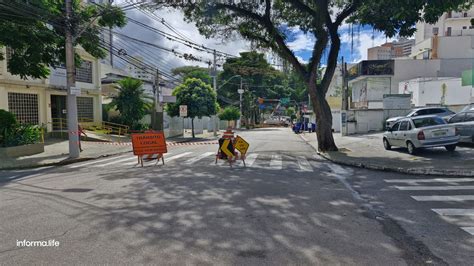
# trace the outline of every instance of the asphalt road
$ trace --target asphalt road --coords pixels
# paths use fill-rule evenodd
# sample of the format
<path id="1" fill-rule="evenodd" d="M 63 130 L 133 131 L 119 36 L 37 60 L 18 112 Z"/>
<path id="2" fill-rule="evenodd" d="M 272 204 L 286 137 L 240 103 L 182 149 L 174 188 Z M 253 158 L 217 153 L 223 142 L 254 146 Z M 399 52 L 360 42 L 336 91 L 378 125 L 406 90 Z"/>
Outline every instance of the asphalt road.
<path id="1" fill-rule="evenodd" d="M 397 179 L 427 178 L 341 167 L 319 158 L 311 147 L 287 129 L 260 129 L 240 133 L 251 145 L 246 167 L 240 164 L 231 168 L 223 162 L 214 165 L 214 155 L 218 145 L 172 146 L 165 158 L 165 165 L 156 165 L 151 161 L 143 167 L 136 166 L 132 153 L 59 167 L 0 172 L 0 264 L 101 264 L 132 263 L 170 265 L 331 265 L 335 264 L 366 265 L 410 265 L 431 264 L 473 265 L 474 237 L 469 228 L 474 226 L 473 217 L 468 210 L 460 211 L 445 210 L 457 208 L 472 210 L 473 200 L 466 197 L 461 201 L 431 201 L 434 197 L 414 199 L 410 196 L 455 195 L 472 195 L 474 182 L 465 180 L 416 183 Z M 17 247 L 17 240 L 58 240 L 58 247 Z M 442 190 L 443 186 L 463 186 L 462 190 Z M 410 190 L 409 186 L 424 186 L 423 190 Z M 426 186 L 437 186 L 441 190 L 433 191 Z"/>

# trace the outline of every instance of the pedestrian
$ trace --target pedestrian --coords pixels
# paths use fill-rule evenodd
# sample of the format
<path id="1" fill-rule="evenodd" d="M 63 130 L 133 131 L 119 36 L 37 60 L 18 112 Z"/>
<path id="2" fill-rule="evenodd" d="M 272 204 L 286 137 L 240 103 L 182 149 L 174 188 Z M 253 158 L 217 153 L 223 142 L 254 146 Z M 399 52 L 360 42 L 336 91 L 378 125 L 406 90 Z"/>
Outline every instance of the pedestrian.
<path id="1" fill-rule="evenodd" d="M 83 150 L 81 146 L 81 135 L 84 135 L 87 139 L 87 135 L 84 131 L 80 124 L 78 124 L 78 143 L 80 151 L 81 153 Z"/>

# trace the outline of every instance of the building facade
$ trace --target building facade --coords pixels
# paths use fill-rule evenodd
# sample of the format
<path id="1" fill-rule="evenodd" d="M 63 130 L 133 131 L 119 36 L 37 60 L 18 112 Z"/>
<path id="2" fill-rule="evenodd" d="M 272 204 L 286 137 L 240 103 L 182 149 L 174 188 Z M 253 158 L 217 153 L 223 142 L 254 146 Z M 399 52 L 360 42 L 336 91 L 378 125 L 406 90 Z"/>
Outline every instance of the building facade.
<path id="1" fill-rule="evenodd" d="M 386 43 L 380 46 L 374 47 L 368 49 L 368 60 L 387 60 L 396 58 L 407 57 L 411 54 L 412 48 L 416 41 L 412 39 L 400 38 L 399 40 L 394 42 Z"/>
<path id="2" fill-rule="evenodd" d="M 0 61 L 0 108 L 12 112 L 20 123 L 39 125 L 44 126 L 48 132 L 66 130 L 67 126 L 66 87 L 66 70 L 62 66 L 51 70 L 51 75 L 46 79 L 34 79 L 30 78 L 25 80 L 8 72 L 7 63 L 9 59 L 9 55 L 12 51 L 4 47 L 5 60 Z M 75 50 L 83 59 L 81 67 L 76 68 L 76 87 L 81 88 L 81 95 L 77 97 L 78 117 L 80 121 L 100 123 L 102 119 L 101 92 L 100 79 L 100 69 L 98 61 L 79 47 Z"/>

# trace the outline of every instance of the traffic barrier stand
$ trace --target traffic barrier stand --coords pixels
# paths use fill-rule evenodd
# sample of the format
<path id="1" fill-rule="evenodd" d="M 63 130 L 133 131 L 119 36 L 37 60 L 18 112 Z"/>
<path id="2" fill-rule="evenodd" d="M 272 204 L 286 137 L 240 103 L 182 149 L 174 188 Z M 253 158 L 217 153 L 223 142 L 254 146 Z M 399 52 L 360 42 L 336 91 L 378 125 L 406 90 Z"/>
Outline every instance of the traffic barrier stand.
<path id="1" fill-rule="evenodd" d="M 144 133 L 131 134 L 132 144 L 134 155 L 138 156 L 138 162 L 143 168 L 143 160 L 150 161 L 156 159 L 156 166 L 160 160 L 164 163 L 164 153 L 167 153 L 167 147 L 164 134 L 162 131 L 148 131 Z"/>
<path id="2" fill-rule="evenodd" d="M 230 127 L 224 133 L 222 138 L 218 140 L 219 147 L 216 156 L 215 162 L 216 165 L 219 159 L 223 160 L 227 160 L 229 163 L 229 165 L 232 169 L 232 163 L 235 163 L 239 158 L 243 161 L 244 167 L 246 167 L 245 158 L 245 153 L 248 148 L 248 144 L 244 141 L 247 145 L 247 146 L 244 152 L 238 147 L 234 146 L 237 144 L 242 144 L 238 141 L 244 140 L 240 136 L 234 137 L 234 133 Z M 241 152 L 239 157 L 239 153 L 235 149 L 239 150 Z"/>

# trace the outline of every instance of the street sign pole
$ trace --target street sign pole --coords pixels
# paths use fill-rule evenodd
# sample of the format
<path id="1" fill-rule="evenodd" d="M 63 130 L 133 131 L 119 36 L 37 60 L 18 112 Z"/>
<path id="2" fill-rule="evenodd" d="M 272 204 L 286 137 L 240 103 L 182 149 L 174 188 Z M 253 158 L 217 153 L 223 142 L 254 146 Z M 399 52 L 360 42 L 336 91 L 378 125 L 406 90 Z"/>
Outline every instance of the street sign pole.
<path id="1" fill-rule="evenodd" d="M 242 116 L 243 118 L 242 111 L 242 96 L 244 92 L 243 88 L 242 77 L 240 77 L 240 89 L 238 90 L 240 102 L 240 115 L 239 124 L 239 128 L 242 128 Z"/>

